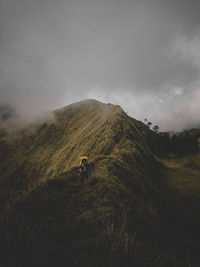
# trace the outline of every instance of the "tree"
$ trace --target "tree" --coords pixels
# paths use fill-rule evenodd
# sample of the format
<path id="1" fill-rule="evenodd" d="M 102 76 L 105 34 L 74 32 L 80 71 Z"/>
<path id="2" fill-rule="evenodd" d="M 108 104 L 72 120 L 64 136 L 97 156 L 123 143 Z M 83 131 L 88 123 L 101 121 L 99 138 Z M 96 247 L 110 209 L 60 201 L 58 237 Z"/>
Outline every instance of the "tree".
<path id="1" fill-rule="evenodd" d="M 153 130 L 156 132 L 158 132 L 159 128 L 158 124 L 157 126 L 156 124 L 154 127 L 153 125 Z"/>
<path id="2" fill-rule="evenodd" d="M 152 124 L 153 123 L 149 122 L 147 124 L 149 127 L 150 128 Z"/>

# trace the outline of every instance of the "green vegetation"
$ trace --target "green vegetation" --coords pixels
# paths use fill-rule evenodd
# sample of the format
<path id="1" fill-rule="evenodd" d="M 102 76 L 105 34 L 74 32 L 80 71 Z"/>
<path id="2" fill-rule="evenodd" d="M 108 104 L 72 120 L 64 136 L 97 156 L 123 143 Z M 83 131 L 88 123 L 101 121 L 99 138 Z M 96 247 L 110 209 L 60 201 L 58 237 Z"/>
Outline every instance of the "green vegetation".
<path id="1" fill-rule="evenodd" d="M 163 164 L 167 166 L 168 168 L 168 174 L 169 180 L 171 185 L 179 190 L 183 193 L 187 194 L 198 195 L 200 196 L 200 153 L 192 153 L 194 154 L 184 155 L 186 156 L 177 157 L 173 155 L 169 156 L 168 158 L 162 159 Z"/>
<path id="2" fill-rule="evenodd" d="M 1 204 L 0 235 L 1 267 L 18 266 L 44 266 L 74 266 L 101 267 L 105 266 L 142 267 L 196 267 L 199 260 L 198 245 L 200 233 L 199 191 L 193 187 L 198 187 L 199 154 L 188 155 L 183 158 L 172 158 L 167 155 L 169 147 L 170 137 L 166 134 L 160 134 L 150 130 L 148 126 L 134 119 L 127 116 L 119 106 L 106 105 L 94 100 L 88 100 L 68 106 L 54 112 L 54 118 L 42 123 L 30 126 L 12 136 L 2 135 L 0 143 L 0 194 Z M 91 173 L 87 189 L 78 184 L 77 167 L 79 163 L 79 157 L 86 154 L 90 159 Z M 191 187 L 181 185 L 184 178 L 189 183 L 189 170 L 193 174 Z M 188 176 L 181 176 L 188 170 Z"/>

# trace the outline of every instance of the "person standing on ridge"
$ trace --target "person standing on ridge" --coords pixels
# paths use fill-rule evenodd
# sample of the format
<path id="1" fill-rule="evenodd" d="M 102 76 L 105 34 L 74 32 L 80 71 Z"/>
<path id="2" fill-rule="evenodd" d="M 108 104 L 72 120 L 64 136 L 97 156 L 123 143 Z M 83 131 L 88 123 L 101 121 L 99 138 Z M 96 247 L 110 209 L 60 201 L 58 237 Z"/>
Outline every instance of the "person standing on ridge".
<path id="1" fill-rule="evenodd" d="M 80 158 L 80 165 L 78 169 L 79 171 L 80 178 L 80 182 L 84 184 L 84 186 L 87 186 L 88 184 L 88 178 L 90 170 L 89 169 L 88 158 L 85 156 L 84 156 Z"/>

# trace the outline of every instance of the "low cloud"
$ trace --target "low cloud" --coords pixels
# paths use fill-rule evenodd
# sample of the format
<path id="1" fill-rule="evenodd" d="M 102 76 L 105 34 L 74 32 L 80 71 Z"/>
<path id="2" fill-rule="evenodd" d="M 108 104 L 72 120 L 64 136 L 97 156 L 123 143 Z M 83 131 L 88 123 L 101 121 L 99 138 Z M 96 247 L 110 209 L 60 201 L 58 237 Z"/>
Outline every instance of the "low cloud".
<path id="1" fill-rule="evenodd" d="M 164 129 L 168 129 L 167 130 L 171 129 L 179 131 L 185 129 L 200 127 L 200 115 L 199 117 L 200 111 L 200 104 L 199 106 L 200 100 L 200 89 L 199 89 L 192 94 L 189 99 L 186 100 L 182 103 L 178 105 L 172 115 L 167 117 L 166 119 Z"/>

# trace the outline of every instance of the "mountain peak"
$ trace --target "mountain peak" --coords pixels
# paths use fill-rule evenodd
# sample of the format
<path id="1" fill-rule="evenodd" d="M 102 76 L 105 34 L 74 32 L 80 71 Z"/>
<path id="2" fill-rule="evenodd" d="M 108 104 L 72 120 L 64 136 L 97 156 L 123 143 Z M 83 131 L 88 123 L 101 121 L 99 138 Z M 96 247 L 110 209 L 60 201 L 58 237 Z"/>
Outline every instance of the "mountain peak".
<path id="1" fill-rule="evenodd" d="M 118 105 L 116 105 L 109 103 L 104 103 L 99 101 L 95 99 L 86 99 L 68 105 L 56 110 L 55 112 L 56 112 L 68 111 L 74 109 L 74 111 L 79 111 L 79 112 L 84 109 L 93 110 L 98 109 L 98 110 L 103 112 L 104 111 L 112 111 L 117 110 L 123 112 L 124 112 L 122 108 Z"/>

